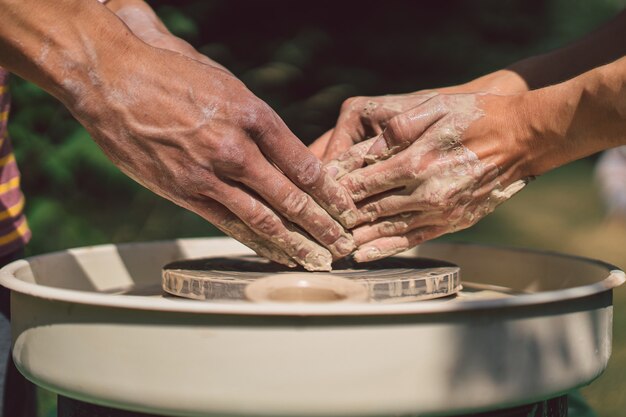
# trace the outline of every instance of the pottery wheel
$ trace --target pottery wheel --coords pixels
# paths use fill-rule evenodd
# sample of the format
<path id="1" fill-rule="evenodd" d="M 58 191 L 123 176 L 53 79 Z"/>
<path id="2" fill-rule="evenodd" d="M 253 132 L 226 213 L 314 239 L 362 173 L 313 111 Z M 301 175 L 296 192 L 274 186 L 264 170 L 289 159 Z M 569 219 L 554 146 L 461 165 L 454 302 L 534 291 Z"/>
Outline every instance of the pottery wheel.
<path id="1" fill-rule="evenodd" d="M 308 272 L 303 269 L 291 269 L 256 256 L 236 256 L 177 261 L 164 266 L 162 273 L 162 288 L 169 294 L 190 299 L 211 301 L 270 302 L 373 302 L 392 303 L 416 301 L 450 296 L 461 290 L 459 267 L 449 262 L 423 258 L 393 257 L 361 265 L 344 260 L 335 264 L 332 272 Z"/>

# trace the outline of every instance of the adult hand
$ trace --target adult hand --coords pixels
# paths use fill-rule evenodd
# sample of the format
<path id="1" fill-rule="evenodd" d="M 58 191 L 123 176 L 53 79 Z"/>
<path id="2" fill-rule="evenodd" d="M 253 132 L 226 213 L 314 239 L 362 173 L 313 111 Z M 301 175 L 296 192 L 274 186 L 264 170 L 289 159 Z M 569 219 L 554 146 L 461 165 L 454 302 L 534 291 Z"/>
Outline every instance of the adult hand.
<path id="1" fill-rule="evenodd" d="M 390 119 L 379 136 L 356 145 L 338 159 L 343 171 L 352 171 L 343 176 L 340 181 L 350 192 L 353 199 L 359 203 L 359 227 L 352 231 L 359 249 L 354 253 L 355 261 L 362 262 L 376 260 L 405 250 L 435 237 L 471 226 L 521 189 L 526 183 L 520 161 L 524 161 L 524 142 L 519 139 L 529 137 L 521 126 L 511 122 L 515 116 L 517 96 L 501 96 L 486 94 L 441 94 L 433 97 L 419 105 Z"/>
<path id="2" fill-rule="evenodd" d="M 149 45 L 179 53 L 208 65 L 228 71 L 223 66 L 197 51 L 187 42 L 173 35 L 166 27 L 146 2 L 142 0 L 111 0 L 106 6 L 112 11 L 127 25 L 134 35 Z M 220 214 L 224 219 L 217 221 L 217 225 L 226 232 L 241 240 L 260 254 L 276 261 L 293 266 L 293 262 L 288 255 L 294 248 L 286 252 L 268 241 L 264 241 L 262 232 L 260 237 L 258 230 L 252 230 L 242 221 L 216 202 L 212 202 L 213 210 Z M 306 222 L 319 223 L 318 217 L 322 219 L 322 225 L 316 225 L 312 227 L 311 233 L 319 237 L 328 244 L 334 257 L 340 257 L 347 254 L 351 248 L 351 237 L 338 230 L 337 224 L 321 213 L 308 213 L 309 219 L 296 219 L 306 226 L 311 226 Z M 294 190 L 292 185 L 291 192 L 300 194 L 292 197 L 291 205 L 315 205 L 312 201 L 304 202 L 305 194 Z M 303 236 L 293 235 L 290 245 L 298 245 L 297 240 Z M 282 233 L 294 234 L 294 227 L 289 225 Z M 287 214 L 297 218 L 300 213 L 290 212 L 290 207 L 285 207 Z M 307 268 L 315 268 L 314 263 L 301 261 Z M 339 248 L 334 242 L 338 237 L 347 241 L 339 242 Z M 319 227 L 330 227 L 330 231 L 326 232 Z M 224 197 L 217 196 L 219 201 Z M 257 105 L 264 106 L 258 101 Z M 297 259 L 299 255 L 292 255 Z M 276 224 L 278 219 L 273 219 Z M 328 254 L 323 255 L 328 259 Z M 306 255 L 300 258 L 306 259 Z"/>
<path id="3" fill-rule="evenodd" d="M 331 215 L 349 227 L 355 223 L 355 208 L 346 190 L 327 174 L 320 161 L 293 135 L 274 111 L 254 95 L 238 80 L 223 70 L 166 50 L 137 45 L 136 50 L 127 52 L 122 63 L 103 63 L 91 73 L 88 80 L 72 80 L 71 93 L 66 102 L 74 115 L 87 129 L 111 160 L 127 174 L 151 190 L 200 215 L 262 255 L 278 262 L 294 267 L 294 261 L 310 270 L 329 270 L 332 259 L 348 255 L 354 248 L 353 239 Z"/>
<path id="4" fill-rule="evenodd" d="M 335 127 L 324 134 L 310 145 L 310 150 L 325 162 L 335 160 L 352 146 L 380 134 L 384 129 L 391 118 L 421 104 L 427 100 L 438 94 L 482 93 L 505 94 L 514 94 L 527 91 L 528 87 L 522 78 L 513 71 L 501 70 L 483 76 L 464 84 L 440 88 L 423 90 L 407 94 L 372 97 L 354 97 L 346 99 L 341 107 L 340 114 Z"/>
<path id="5" fill-rule="evenodd" d="M 328 162 L 336 158 L 355 144 L 378 135 L 382 132 L 391 118 L 421 104 L 437 93 L 431 92 L 420 92 L 408 94 L 379 96 L 375 97 L 353 97 L 345 100 L 341 107 L 340 114 L 335 127 L 327 132 L 315 141 L 309 148 L 324 162 Z"/>

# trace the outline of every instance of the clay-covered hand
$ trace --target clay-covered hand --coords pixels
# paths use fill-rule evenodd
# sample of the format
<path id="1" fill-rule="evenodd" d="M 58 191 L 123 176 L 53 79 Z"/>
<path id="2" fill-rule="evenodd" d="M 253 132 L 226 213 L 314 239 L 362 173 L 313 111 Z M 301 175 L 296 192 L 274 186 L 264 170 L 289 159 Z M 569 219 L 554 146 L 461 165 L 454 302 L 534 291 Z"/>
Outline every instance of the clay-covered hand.
<path id="1" fill-rule="evenodd" d="M 338 162 L 329 165 L 341 167 L 336 173 L 359 207 L 359 226 L 353 232 L 358 248 L 354 255 L 356 261 L 362 262 L 375 260 L 403 251 L 435 237 L 471 226 L 521 189 L 526 184 L 519 161 L 523 161 L 523 145 L 518 139 L 522 134 L 514 122 L 515 96 L 501 96 L 486 94 L 439 94 L 421 104 L 390 119 L 379 136 L 354 146 L 340 157 Z"/>
<path id="2" fill-rule="evenodd" d="M 527 91 L 528 87 L 523 79 L 513 71 L 507 70 L 499 70 L 462 84 L 440 88 L 421 90 L 414 93 L 373 97 L 353 97 L 344 101 L 335 127 L 314 141 L 309 147 L 319 158 L 326 162 L 336 159 L 353 145 L 380 134 L 391 118 L 410 109 L 439 94 L 491 93 L 496 94 L 515 94 Z"/>
<path id="3" fill-rule="evenodd" d="M 117 62 L 105 61 L 88 73 L 88 79 L 68 79 L 65 102 L 76 117 L 88 130 L 107 155 L 127 174 L 151 190 L 200 215 L 260 254 L 285 265 L 295 266 L 294 261 L 311 270 L 329 270 L 332 259 L 348 255 L 355 248 L 352 237 L 339 222 L 348 227 L 355 225 L 355 207 L 346 190 L 327 174 L 320 161 L 299 141 L 270 107 L 254 95 L 237 79 L 225 71 L 174 52 L 137 43 Z"/>
<path id="4" fill-rule="evenodd" d="M 436 94 L 435 92 L 419 92 L 399 95 L 388 95 L 373 97 L 358 96 L 349 98 L 342 104 L 339 117 L 334 128 L 327 132 L 310 145 L 310 150 L 323 161 L 328 162 L 338 157 L 353 145 L 378 135 L 382 132 L 391 118 L 419 105 Z"/>

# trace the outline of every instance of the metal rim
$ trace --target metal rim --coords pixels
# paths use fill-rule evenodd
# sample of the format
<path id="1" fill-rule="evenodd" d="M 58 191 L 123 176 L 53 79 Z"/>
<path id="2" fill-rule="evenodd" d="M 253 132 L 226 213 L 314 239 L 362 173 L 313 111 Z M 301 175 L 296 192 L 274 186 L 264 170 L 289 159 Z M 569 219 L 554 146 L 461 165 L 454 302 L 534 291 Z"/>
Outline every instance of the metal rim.
<path id="1" fill-rule="evenodd" d="M 29 283 L 16 278 L 14 274 L 21 268 L 30 265 L 26 260 L 14 261 L 0 270 L 0 284 L 13 291 L 38 298 L 71 303 L 114 308 L 185 313 L 269 316 L 333 316 L 402 315 L 457 312 L 498 308 L 519 307 L 558 302 L 590 296 L 612 289 L 626 282 L 626 274 L 614 266 L 604 262 L 582 257 L 544 251 L 525 249 L 514 249 L 523 252 L 544 255 L 550 255 L 585 261 L 605 268 L 610 271 L 605 279 L 593 284 L 554 291 L 520 295 L 512 298 L 472 300 L 454 303 L 439 300 L 402 304 L 319 303 L 293 304 L 276 303 L 250 304 L 209 303 L 182 299 L 159 299 L 128 295 L 118 295 L 63 289 Z M 100 245 L 75 249 L 74 253 L 85 251 L 93 252 L 109 250 L 112 245 Z M 209 240 L 207 237 L 197 239 L 182 239 L 181 242 Z M 211 238 L 210 240 L 232 240 L 229 238 Z M 128 243 L 117 246 L 132 246 L 138 243 Z M 470 245 L 478 247 L 489 247 L 489 245 Z M 164 243 L 156 241 L 145 244 L 153 244 Z M 49 256 L 59 252 L 41 256 Z"/>

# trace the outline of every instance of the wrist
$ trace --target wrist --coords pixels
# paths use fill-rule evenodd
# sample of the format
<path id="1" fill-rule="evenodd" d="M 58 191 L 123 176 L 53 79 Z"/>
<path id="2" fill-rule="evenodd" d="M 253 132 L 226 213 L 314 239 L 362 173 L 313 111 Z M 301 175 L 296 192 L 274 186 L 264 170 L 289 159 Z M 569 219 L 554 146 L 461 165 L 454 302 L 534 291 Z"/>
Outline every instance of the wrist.
<path id="1" fill-rule="evenodd" d="M 505 118 L 509 120 L 511 131 L 520 150 L 517 163 L 518 178 L 536 177 L 575 159 L 572 154 L 572 150 L 566 139 L 567 131 L 566 123 L 575 109 L 574 103 L 567 95 L 563 88 L 549 87 L 518 95 L 511 98 L 510 110 Z"/>
<path id="2" fill-rule="evenodd" d="M 527 126 L 525 139 L 530 145 L 528 169 L 531 175 L 538 175 L 557 167 L 600 151 L 625 143 L 623 132 L 626 127 L 626 109 L 623 98 L 626 93 L 626 87 L 623 80 L 626 73 L 626 58 L 595 69 L 565 82 L 529 92 L 523 97 L 524 119 L 523 124 Z"/>
<path id="3" fill-rule="evenodd" d="M 464 140 L 464 144 L 477 155 L 480 160 L 498 167 L 500 180 L 509 183 L 528 178 L 533 175 L 529 166 L 529 151 L 533 145 L 532 136 L 527 122 L 526 94 L 499 95 L 482 93 L 477 95 L 477 103 L 482 116 L 469 126 L 466 135 L 468 140 Z"/>
<path id="4" fill-rule="evenodd" d="M 457 87 L 458 88 L 465 92 L 486 92 L 492 94 L 506 95 L 522 93 L 528 91 L 528 87 L 524 79 L 514 72 L 507 69 L 503 69 L 483 76 Z"/>

